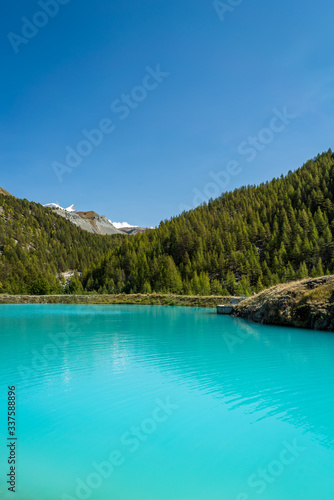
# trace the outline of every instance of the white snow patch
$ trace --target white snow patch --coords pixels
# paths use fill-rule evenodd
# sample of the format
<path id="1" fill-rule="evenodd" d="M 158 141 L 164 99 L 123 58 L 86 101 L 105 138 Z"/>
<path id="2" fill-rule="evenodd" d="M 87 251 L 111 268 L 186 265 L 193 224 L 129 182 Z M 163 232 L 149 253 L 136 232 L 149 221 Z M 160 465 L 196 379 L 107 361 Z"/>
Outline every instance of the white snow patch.
<path id="1" fill-rule="evenodd" d="M 66 212 L 76 212 L 76 208 L 74 204 L 73 204 L 64 210 L 68 211 Z"/>
<path id="2" fill-rule="evenodd" d="M 76 212 L 76 209 L 74 204 L 73 204 L 67 208 L 64 208 L 59 205 L 60 204 L 54 203 L 49 203 L 42 206 L 46 207 L 63 210 L 69 212 Z"/>
<path id="3" fill-rule="evenodd" d="M 118 229 L 125 228 L 135 227 L 139 227 L 140 226 L 133 225 L 126 222 L 112 222 L 110 219 L 109 221 L 114 227 Z"/>

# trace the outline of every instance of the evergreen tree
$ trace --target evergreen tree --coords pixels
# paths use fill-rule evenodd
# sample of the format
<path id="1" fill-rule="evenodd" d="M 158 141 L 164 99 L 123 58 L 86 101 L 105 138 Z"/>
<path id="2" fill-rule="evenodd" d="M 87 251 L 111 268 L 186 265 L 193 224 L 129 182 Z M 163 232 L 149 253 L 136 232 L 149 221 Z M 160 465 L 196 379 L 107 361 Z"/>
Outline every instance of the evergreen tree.
<path id="1" fill-rule="evenodd" d="M 83 276 L 73 278 L 65 291 L 72 293 L 92 292 L 109 293 L 146 293 L 154 292 L 196 294 L 245 293 L 250 294 L 278 283 L 334 272 L 334 155 L 330 150 L 309 161 L 300 169 L 258 186 L 247 186 L 223 194 L 218 198 L 171 219 L 163 221 L 157 229 L 133 236 L 104 236 L 87 233 L 53 211 L 38 204 L 0 194 L 0 293 L 63 293 L 61 273 L 68 271 L 80 271 Z"/>

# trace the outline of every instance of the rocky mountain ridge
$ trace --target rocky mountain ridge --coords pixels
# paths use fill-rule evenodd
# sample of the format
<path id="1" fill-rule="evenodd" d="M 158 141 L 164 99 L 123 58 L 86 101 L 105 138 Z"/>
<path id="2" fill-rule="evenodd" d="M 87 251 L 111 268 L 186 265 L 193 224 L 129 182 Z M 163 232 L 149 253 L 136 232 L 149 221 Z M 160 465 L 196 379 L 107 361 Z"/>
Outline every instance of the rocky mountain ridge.
<path id="1" fill-rule="evenodd" d="M 48 203 L 43 205 L 43 207 L 51 209 L 56 213 L 82 229 L 91 233 L 106 235 L 122 234 L 133 235 L 144 232 L 148 229 L 134 225 L 131 225 L 127 223 L 115 223 L 115 224 L 104 215 L 100 215 L 93 211 L 81 212 L 83 211 L 77 211 L 75 205 L 73 204 L 66 208 L 64 208 L 57 203 Z M 0 187 L 0 195 L 9 196 L 14 196 L 6 190 Z M 0 207 L 0 216 L 3 210 L 2 207 Z"/>
<path id="2" fill-rule="evenodd" d="M 75 205 L 73 204 L 67 208 L 63 208 L 57 203 L 49 203 L 42 206 L 53 209 L 56 213 L 70 221 L 77 226 L 89 232 L 105 235 L 124 234 L 133 235 L 147 231 L 146 228 L 131 225 L 127 223 L 114 223 L 105 216 L 97 214 L 95 211 L 89 211 L 85 212 L 81 211 L 76 211 Z"/>
<path id="3" fill-rule="evenodd" d="M 52 208 L 57 214 L 67 219 L 74 224 L 82 229 L 87 231 L 93 233 L 104 235 L 108 235 L 123 234 L 120 230 L 116 229 L 109 221 L 105 215 L 101 216 L 93 211 L 85 212 L 72 212 L 59 208 Z"/>
<path id="4" fill-rule="evenodd" d="M 14 196 L 13 195 L 1 187 L 0 188 L 0 195 L 10 196 Z"/>

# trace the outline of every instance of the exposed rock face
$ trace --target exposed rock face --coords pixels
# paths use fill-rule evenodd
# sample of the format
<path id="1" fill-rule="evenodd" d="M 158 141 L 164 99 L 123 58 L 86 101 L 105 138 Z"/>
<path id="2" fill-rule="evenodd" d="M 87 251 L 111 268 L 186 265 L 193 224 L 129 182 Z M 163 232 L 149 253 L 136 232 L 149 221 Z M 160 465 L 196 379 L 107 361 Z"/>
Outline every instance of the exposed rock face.
<path id="1" fill-rule="evenodd" d="M 324 277 L 303 280 L 275 286 L 258 294 L 253 297 L 247 299 L 234 308 L 233 315 L 260 323 L 287 326 L 301 327 L 305 328 L 323 330 L 334 331 L 334 275 Z"/>
<path id="2" fill-rule="evenodd" d="M 144 232 L 148 229 L 136 226 L 132 226 L 127 223 L 114 223 L 109 219 L 104 216 L 100 216 L 96 212 L 92 211 L 82 212 L 84 211 L 76 211 L 75 205 L 73 204 L 67 208 L 63 208 L 57 203 L 49 203 L 42 206 L 53 209 L 57 213 L 63 217 L 68 219 L 73 223 L 85 230 L 91 232 L 105 235 L 122 234 L 133 235 Z"/>
<path id="3" fill-rule="evenodd" d="M 123 234 L 111 224 L 105 216 L 101 216 L 92 211 L 88 212 L 79 212 L 75 213 L 60 209 L 54 209 L 56 213 L 69 220 L 74 224 L 79 227 L 89 232 L 99 234 L 106 235 Z"/>
<path id="4" fill-rule="evenodd" d="M 4 189 L 0 187 L 0 195 L 13 196 L 13 195 Z"/>
<path id="5" fill-rule="evenodd" d="M 88 220 L 92 220 L 97 217 L 98 217 L 98 214 L 96 212 L 92 211 L 84 212 L 80 211 L 75 213 L 81 217 L 82 218 Z"/>
<path id="6" fill-rule="evenodd" d="M 130 235 L 135 235 L 137 234 L 146 232 L 149 229 L 135 226 L 133 227 L 128 227 L 120 228 L 119 231 L 121 231 L 123 233 Z"/>

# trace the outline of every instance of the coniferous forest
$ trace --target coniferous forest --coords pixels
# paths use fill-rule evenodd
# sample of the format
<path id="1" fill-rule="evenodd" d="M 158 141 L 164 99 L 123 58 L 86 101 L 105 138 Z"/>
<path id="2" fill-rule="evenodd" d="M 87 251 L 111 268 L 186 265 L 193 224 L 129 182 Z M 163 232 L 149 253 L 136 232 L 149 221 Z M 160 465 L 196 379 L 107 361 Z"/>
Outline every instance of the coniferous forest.
<path id="1" fill-rule="evenodd" d="M 97 259 L 100 259 L 113 246 L 114 242 L 111 237 L 103 236 L 89 233 L 80 229 L 69 221 L 58 215 L 51 209 L 35 203 L 9 196 L 0 195 L 0 293 L 25 294 L 49 294 L 64 293 L 64 288 L 58 277 L 60 273 L 70 269 L 75 270 L 85 269 Z M 81 291 L 84 290 L 78 285 Z"/>
<path id="2" fill-rule="evenodd" d="M 195 294 L 208 295 L 250 294 L 282 282 L 334 273 L 334 154 L 329 150 L 288 175 L 257 186 L 248 186 L 237 189 L 170 220 L 163 221 L 158 228 L 133 236 L 101 236 L 85 232 L 51 210 L 34 203 L 8 196 L 0 195 L 0 252 L 0 293 L 31 294 L 96 292 L 101 293 L 144 293 L 159 292 L 191 295 Z M 75 275 L 69 286 L 65 288 L 58 277 L 60 273 L 70 269 L 83 273 L 81 277 Z"/>

